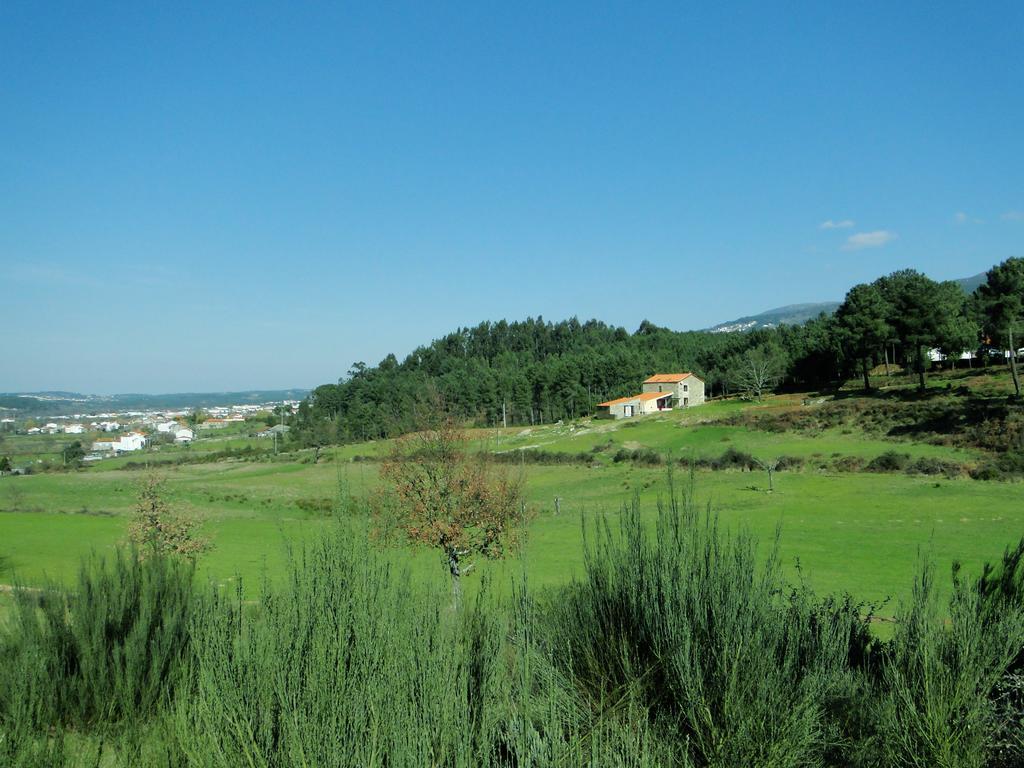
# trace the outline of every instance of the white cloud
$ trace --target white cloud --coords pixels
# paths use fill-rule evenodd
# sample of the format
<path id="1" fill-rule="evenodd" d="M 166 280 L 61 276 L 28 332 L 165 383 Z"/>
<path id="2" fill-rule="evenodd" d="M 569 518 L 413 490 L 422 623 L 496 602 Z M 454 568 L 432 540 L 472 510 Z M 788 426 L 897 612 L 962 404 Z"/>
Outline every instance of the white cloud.
<path id="1" fill-rule="evenodd" d="M 1024 221 L 1024 211 L 1009 211 L 1001 215 L 1001 219 L 1008 221 Z"/>
<path id="2" fill-rule="evenodd" d="M 964 212 L 960 211 L 953 216 L 953 220 L 955 223 L 960 225 L 968 223 L 979 224 L 983 224 L 985 221 L 979 218 L 970 216 Z"/>
<path id="3" fill-rule="evenodd" d="M 819 229 L 825 230 L 850 228 L 856 225 L 854 221 L 847 219 L 836 221 L 830 219 L 823 222 L 819 225 Z"/>
<path id="4" fill-rule="evenodd" d="M 844 245 L 843 250 L 851 251 L 882 246 L 898 237 L 898 235 L 887 230 L 878 230 L 874 231 L 859 233 L 850 236 Z"/>

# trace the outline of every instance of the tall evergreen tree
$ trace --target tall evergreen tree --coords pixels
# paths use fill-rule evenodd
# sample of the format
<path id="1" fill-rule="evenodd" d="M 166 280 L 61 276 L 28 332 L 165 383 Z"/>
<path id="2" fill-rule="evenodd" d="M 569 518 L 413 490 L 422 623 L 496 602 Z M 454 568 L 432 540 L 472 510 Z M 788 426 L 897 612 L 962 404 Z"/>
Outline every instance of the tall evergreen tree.
<path id="1" fill-rule="evenodd" d="M 836 312 L 836 316 L 841 346 L 850 359 L 859 361 L 862 371 L 865 391 L 871 391 L 869 374 L 870 361 L 894 331 L 887 320 L 890 312 L 882 292 L 875 284 L 860 284 L 853 287 L 847 294 L 844 301 Z"/>
<path id="2" fill-rule="evenodd" d="M 1000 346 L 1005 342 L 1016 398 L 1021 397 L 1021 386 L 1017 366 L 1017 350 L 1021 337 L 1021 329 L 1024 322 L 1024 259 L 1014 256 L 995 266 L 987 272 L 986 281 L 977 290 L 978 301 L 983 317 L 985 331 L 994 339 L 999 339 Z"/>
<path id="3" fill-rule="evenodd" d="M 904 351 L 904 356 L 918 374 L 920 391 L 926 390 L 926 370 L 928 363 L 927 350 L 940 346 L 945 327 L 951 318 L 962 312 L 963 304 L 963 292 L 956 283 L 951 281 L 939 283 L 914 270 L 908 269 L 896 272 L 879 280 L 876 284 L 886 299 L 890 310 L 888 321 L 894 329 Z"/>

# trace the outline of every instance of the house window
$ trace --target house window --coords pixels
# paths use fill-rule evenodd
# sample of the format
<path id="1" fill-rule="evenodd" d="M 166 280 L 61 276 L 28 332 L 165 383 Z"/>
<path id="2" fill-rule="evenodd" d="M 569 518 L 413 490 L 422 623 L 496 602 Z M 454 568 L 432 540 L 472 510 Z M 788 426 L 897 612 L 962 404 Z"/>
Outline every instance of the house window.
<path id="1" fill-rule="evenodd" d="M 686 384 L 683 385 L 683 390 L 684 392 L 688 392 L 688 385 Z"/>

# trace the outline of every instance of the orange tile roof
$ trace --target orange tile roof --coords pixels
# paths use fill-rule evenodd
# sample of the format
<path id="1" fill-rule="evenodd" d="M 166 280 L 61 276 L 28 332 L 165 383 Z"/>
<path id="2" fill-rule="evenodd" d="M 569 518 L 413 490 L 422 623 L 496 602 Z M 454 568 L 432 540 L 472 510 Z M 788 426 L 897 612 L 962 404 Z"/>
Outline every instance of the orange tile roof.
<path id="1" fill-rule="evenodd" d="M 660 399 L 673 396 L 672 392 L 656 392 L 652 393 L 643 393 L 631 396 L 624 397 L 598 404 L 598 407 L 616 405 L 622 403 L 634 401 L 646 401 L 654 399 Z"/>
<path id="2" fill-rule="evenodd" d="M 646 379 L 643 383 L 677 383 L 694 375 L 688 371 L 683 373 L 663 374 L 656 374 Z"/>

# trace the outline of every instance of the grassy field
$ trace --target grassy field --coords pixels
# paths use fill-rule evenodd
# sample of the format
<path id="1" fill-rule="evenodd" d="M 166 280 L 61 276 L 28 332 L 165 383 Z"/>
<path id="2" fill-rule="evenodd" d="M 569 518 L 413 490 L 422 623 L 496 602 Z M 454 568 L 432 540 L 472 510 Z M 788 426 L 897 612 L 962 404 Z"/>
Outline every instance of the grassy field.
<path id="1" fill-rule="evenodd" d="M 848 474 L 807 471 L 776 474 L 774 493 L 766 492 L 766 475 L 754 472 L 696 472 L 696 496 L 711 505 L 728 527 L 746 526 L 766 541 L 780 528 L 783 559 L 794 576 L 797 562 L 813 587 L 822 592 L 849 591 L 863 600 L 905 596 L 920 551 L 929 553 L 944 567 L 957 558 L 974 570 L 1024 534 L 1024 513 L 1017 484 L 860 473 Z M 377 484 L 375 463 L 337 461 L 315 465 L 292 462 L 209 464 L 180 467 L 167 474 L 172 504 L 201 516 L 216 547 L 200 561 L 203 576 L 219 581 L 241 575 L 249 585 L 256 585 L 265 569 L 273 578 L 284 558 L 283 542 L 299 539 L 323 526 L 329 517 L 308 507 L 332 503 L 340 483 L 355 495 L 363 495 Z M 91 550 L 109 548 L 122 541 L 133 504 L 135 473 L 118 470 L 0 479 L 0 547 L 7 558 L 2 580 L 17 576 L 32 583 L 47 576 L 64 580 L 73 575 L 79 556 Z M 520 561 L 493 564 L 495 570 L 525 567 L 534 585 L 559 584 L 579 574 L 582 561 L 581 521 L 614 513 L 637 492 L 652 518 L 658 496 L 665 492 L 665 469 L 619 465 L 603 466 L 526 466 L 528 500 L 537 513 Z M 435 554 L 417 554 L 417 568 L 439 568 Z M 554 514 L 554 498 L 559 497 L 560 514 Z"/>
<path id="2" fill-rule="evenodd" d="M 647 516 L 653 519 L 657 499 L 665 490 L 666 469 L 613 461 L 615 450 L 647 448 L 674 459 L 713 458 L 731 447 L 765 460 L 788 455 L 807 460 L 800 471 L 776 473 L 774 492 L 768 493 L 765 472 L 696 471 L 694 492 L 731 527 L 748 526 L 761 540 L 770 540 L 779 528 L 782 554 L 791 578 L 799 572 L 819 593 L 847 592 L 869 601 L 906 596 L 917 558 L 928 554 L 944 569 L 957 559 L 973 571 L 1024 535 L 1020 484 L 910 475 L 836 472 L 830 460 L 843 455 L 868 460 L 890 450 L 968 465 L 982 458 L 981 452 L 866 435 L 856 428 L 830 429 L 814 434 L 760 431 L 721 422 L 737 413 L 815 407 L 806 396 L 783 396 L 757 404 L 729 401 L 623 422 L 585 420 L 574 424 L 473 431 L 477 446 L 499 452 L 529 448 L 558 453 L 589 453 L 588 461 L 549 466 L 524 464 L 527 499 L 536 513 L 520 558 L 486 566 L 498 574 L 525 569 L 534 585 L 559 585 L 581 573 L 583 521 L 614 514 L 638 492 Z M 377 485 L 377 462 L 357 459 L 380 456 L 390 447 L 385 441 L 329 449 L 315 466 L 308 451 L 267 457 L 257 461 L 230 460 L 165 467 L 171 505 L 200 517 L 215 547 L 200 560 L 201 575 L 219 582 L 241 576 L 250 588 L 282 571 L 285 543 L 305 538 L 326 524 L 341 495 L 363 498 Z M 240 433 L 208 436 L 189 447 L 163 446 L 158 450 L 106 460 L 80 471 L 0 478 L 0 583 L 71 578 L 82 554 L 122 543 L 133 506 L 138 473 L 123 468 L 127 462 L 154 461 L 251 446 L 264 449 L 269 445 Z M 414 553 L 415 566 L 422 574 L 439 567 L 436 554 Z"/>

